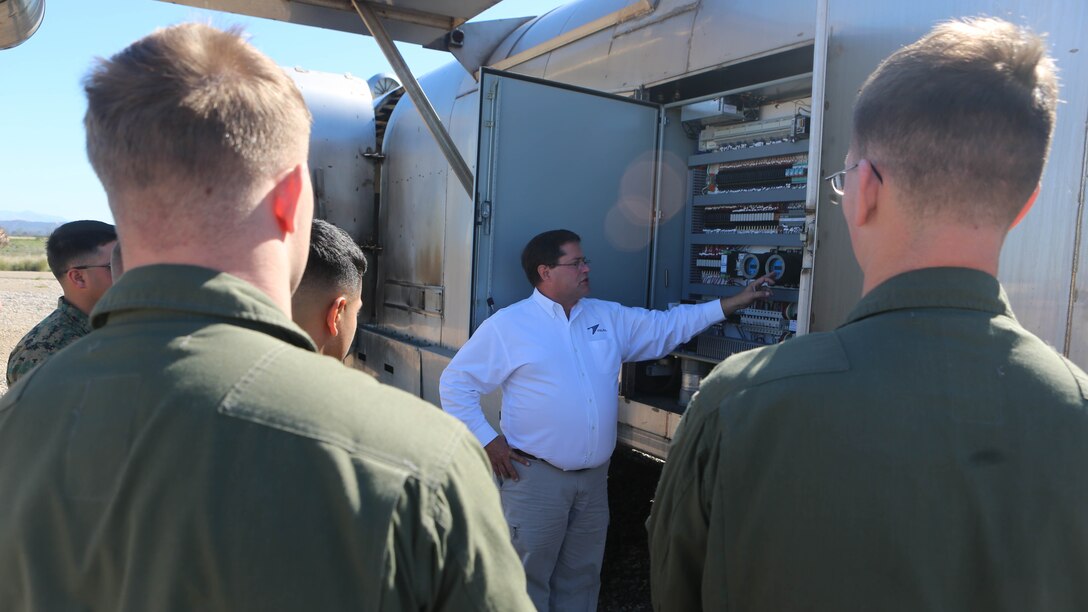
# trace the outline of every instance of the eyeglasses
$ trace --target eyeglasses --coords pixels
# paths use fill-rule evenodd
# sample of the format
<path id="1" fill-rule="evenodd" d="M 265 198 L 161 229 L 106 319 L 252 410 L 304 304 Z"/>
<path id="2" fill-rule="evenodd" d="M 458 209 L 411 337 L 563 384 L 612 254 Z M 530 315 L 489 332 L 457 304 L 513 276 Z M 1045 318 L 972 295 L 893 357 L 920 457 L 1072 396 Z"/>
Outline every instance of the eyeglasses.
<path id="1" fill-rule="evenodd" d="M 861 159 L 849 167 L 823 178 L 824 181 L 829 181 L 833 193 L 841 198 L 844 194 L 844 184 L 846 173 L 859 167 Z M 873 163 L 870 160 L 870 166 L 879 182 L 882 184 L 883 180 L 881 175 Z"/>
<path id="2" fill-rule="evenodd" d="M 111 262 L 106 264 L 86 265 L 71 266 L 68 270 L 81 270 L 95 268 L 104 268 L 108 269 L 112 271 L 112 266 Z"/>
<path id="3" fill-rule="evenodd" d="M 579 269 L 584 266 L 588 267 L 592 261 L 587 258 L 577 258 L 574 262 L 566 263 L 560 263 L 552 264 L 548 267 L 553 267 L 566 266 L 573 267 Z"/>

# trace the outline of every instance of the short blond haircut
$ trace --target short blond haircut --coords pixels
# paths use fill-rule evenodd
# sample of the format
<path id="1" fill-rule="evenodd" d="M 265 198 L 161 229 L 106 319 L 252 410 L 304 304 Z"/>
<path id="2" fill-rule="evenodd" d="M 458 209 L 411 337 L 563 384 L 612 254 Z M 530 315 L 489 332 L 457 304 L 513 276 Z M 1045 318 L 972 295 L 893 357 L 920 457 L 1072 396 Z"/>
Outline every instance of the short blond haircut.
<path id="1" fill-rule="evenodd" d="M 997 18 L 975 18 L 941 23 L 923 38 L 889 56 L 862 86 L 854 111 L 853 146 L 856 157 L 869 159 L 884 176 L 891 175 L 920 217 L 954 218 L 960 221 L 1009 226 L 1040 181 L 1054 127 L 1058 85 L 1054 61 L 1047 54 L 1043 39 L 1027 30 Z"/>
<path id="2" fill-rule="evenodd" d="M 89 105 L 85 117 L 88 157 L 115 207 L 117 194 L 154 194 L 147 200 L 160 204 L 129 203 L 114 212 L 117 219 L 178 221 L 177 217 L 208 215 L 209 210 L 175 210 L 205 202 L 220 208 L 214 213 L 219 221 L 245 218 L 253 204 L 254 188 L 305 159 L 312 118 L 297 87 L 281 68 L 243 39 L 239 29 L 223 31 L 207 25 L 190 23 L 157 30 L 107 60 L 101 58 L 83 81 Z"/>

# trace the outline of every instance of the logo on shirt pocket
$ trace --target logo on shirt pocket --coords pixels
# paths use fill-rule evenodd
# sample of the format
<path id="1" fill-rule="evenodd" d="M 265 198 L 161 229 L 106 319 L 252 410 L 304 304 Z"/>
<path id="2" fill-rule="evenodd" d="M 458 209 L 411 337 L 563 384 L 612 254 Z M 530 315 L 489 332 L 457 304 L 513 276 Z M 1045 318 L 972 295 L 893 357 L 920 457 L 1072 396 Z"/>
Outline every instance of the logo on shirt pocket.
<path id="1" fill-rule="evenodd" d="M 602 336 L 598 335 L 596 339 L 590 339 L 586 344 L 588 348 L 591 359 L 597 368 L 603 371 L 611 371 L 618 363 L 618 358 L 614 344 L 610 339 L 610 335 L 606 335 Z"/>

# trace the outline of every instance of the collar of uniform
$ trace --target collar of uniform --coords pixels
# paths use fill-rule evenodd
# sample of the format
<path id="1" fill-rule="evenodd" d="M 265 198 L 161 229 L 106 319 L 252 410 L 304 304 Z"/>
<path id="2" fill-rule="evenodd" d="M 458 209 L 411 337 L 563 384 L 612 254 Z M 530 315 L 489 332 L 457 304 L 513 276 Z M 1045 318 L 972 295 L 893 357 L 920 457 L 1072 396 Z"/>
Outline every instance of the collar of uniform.
<path id="1" fill-rule="evenodd" d="M 541 293 L 535 287 L 531 299 L 545 311 L 550 317 L 555 318 L 568 319 L 562 305 L 552 300 Z M 580 301 L 573 308 L 569 319 L 573 321 L 580 306 Z"/>
<path id="2" fill-rule="evenodd" d="M 915 270 L 898 275 L 881 284 L 860 300 L 850 314 L 844 325 L 887 311 L 916 308 L 953 308 L 977 310 L 1015 318 L 1005 293 L 997 279 L 985 272 L 966 268 L 943 267 Z"/>
<path id="3" fill-rule="evenodd" d="M 63 296 L 58 299 L 58 304 L 57 308 L 62 314 L 68 318 L 85 333 L 89 333 L 92 329 L 88 316 Z"/>
<path id="4" fill-rule="evenodd" d="M 158 264 L 126 270 L 120 279 L 98 302 L 91 314 L 90 321 L 94 329 L 108 325 L 110 317 L 124 317 L 124 311 L 166 310 L 256 323 L 255 328 L 302 348 L 316 351 L 316 346 L 307 334 L 273 303 L 267 295 L 251 284 L 233 275 L 197 266 L 166 264 Z"/>

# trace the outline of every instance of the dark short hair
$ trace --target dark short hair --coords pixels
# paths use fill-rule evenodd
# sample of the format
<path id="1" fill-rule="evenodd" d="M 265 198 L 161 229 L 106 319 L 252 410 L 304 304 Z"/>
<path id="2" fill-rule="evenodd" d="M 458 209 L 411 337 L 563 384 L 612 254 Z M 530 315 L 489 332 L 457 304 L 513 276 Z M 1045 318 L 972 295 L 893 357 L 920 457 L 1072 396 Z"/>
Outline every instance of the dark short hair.
<path id="1" fill-rule="evenodd" d="M 1054 126 L 1058 87 L 1054 60 L 1047 55 L 1044 41 L 1029 31 L 997 18 L 975 18 L 941 23 L 924 37 L 889 56 L 864 83 L 854 108 L 852 146 L 857 157 L 870 160 L 882 173 L 891 174 L 919 217 L 933 213 L 967 221 L 1009 225 L 1039 183 Z"/>
<path id="2" fill-rule="evenodd" d="M 581 243 L 580 235 L 565 229 L 557 229 L 541 233 L 533 237 L 524 248 L 521 257 L 522 267 L 530 284 L 535 288 L 542 280 L 537 269 L 539 265 L 555 265 L 563 254 L 562 245 L 573 242 Z"/>
<path id="3" fill-rule="evenodd" d="M 91 220 L 81 220 L 63 224 L 56 228 L 47 239 L 46 252 L 48 263 L 52 272 L 56 278 L 61 279 L 67 270 L 74 265 L 87 264 L 80 259 L 94 254 L 98 247 L 117 240 L 116 227 L 107 223 Z"/>
<path id="4" fill-rule="evenodd" d="M 309 291 L 320 288 L 335 288 L 350 294 L 358 294 L 361 290 L 361 279 L 367 269 L 367 261 L 362 251 L 346 231 L 320 219 L 314 219 L 312 223 L 309 254 L 305 271 L 298 291 Z"/>

